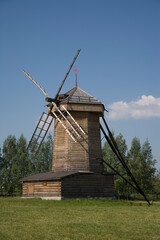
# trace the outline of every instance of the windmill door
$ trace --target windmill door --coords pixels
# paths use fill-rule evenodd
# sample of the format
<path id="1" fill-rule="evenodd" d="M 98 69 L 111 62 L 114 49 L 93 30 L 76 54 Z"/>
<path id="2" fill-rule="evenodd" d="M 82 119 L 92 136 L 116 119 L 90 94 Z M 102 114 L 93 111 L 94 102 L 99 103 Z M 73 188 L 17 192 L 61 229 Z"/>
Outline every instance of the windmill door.
<path id="1" fill-rule="evenodd" d="M 28 195 L 33 195 L 34 191 L 34 188 L 33 183 L 28 183 Z"/>

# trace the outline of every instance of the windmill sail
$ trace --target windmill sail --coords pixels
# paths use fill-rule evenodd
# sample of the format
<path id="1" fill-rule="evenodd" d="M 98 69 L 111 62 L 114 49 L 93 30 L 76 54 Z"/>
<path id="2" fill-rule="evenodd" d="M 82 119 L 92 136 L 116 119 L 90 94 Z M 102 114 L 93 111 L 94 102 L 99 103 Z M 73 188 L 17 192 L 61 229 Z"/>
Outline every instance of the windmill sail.
<path id="1" fill-rule="evenodd" d="M 65 76 L 64 80 L 63 80 L 61 85 L 58 90 L 55 97 L 56 100 L 64 84 L 66 79 L 74 64 L 81 50 L 80 48 L 77 52 L 77 53 L 74 59 L 73 60 L 72 64 L 71 64 L 69 69 Z"/>
<path id="2" fill-rule="evenodd" d="M 65 119 L 71 128 L 76 134 L 80 139 L 80 136 L 76 129 L 73 126 L 68 120 L 62 112 L 57 106 L 56 103 L 55 103 L 62 88 L 65 82 L 67 77 L 73 66 L 81 50 L 79 49 L 71 64 L 69 69 L 66 74 L 64 79 L 61 84 L 58 90 L 54 99 L 50 98 L 49 97 L 46 92 L 46 91 L 37 81 L 33 79 L 29 73 L 27 73 L 23 68 L 22 70 L 31 80 L 43 93 L 46 97 L 46 100 L 50 102 L 51 102 L 50 109 L 48 114 L 42 113 L 42 115 L 36 127 L 28 146 L 28 148 L 31 147 L 32 151 L 38 146 L 36 153 L 37 152 L 38 152 L 47 133 L 53 121 L 53 116 L 58 119 L 58 120 L 65 129 L 67 132 L 76 143 L 76 140 L 71 130 L 67 128 L 66 127 L 55 112 L 55 110 L 58 111 L 62 118 Z M 83 134 L 84 134 L 83 130 L 76 122 L 66 109 L 64 107 L 64 110 L 76 124 Z M 51 120 L 49 120 L 51 115 L 51 111 L 53 115 L 51 118 Z M 43 118 L 45 115 L 45 120 L 43 120 Z M 54 111 L 53 109 L 54 107 Z M 47 124 L 47 128 L 46 126 Z"/>
<path id="3" fill-rule="evenodd" d="M 43 112 L 37 125 L 34 132 L 28 145 L 27 149 L 31 148 L 31 151 L 34 151 L 36 148 L 36 153 L 38 152 L 47 133 L 53 121 L 53 117 L 52 117 L 48 114 L 47 114 L 44 112 Z"/>
<path id="4" fill-rule="evenodd" d="M 31 80 L 43 93 L 47 98 L 48 96 L 45 90 L 37 81 L 33 79 L 29 73 L 27 73 L 23 68 L 22 70 Z"/>
<path id="5" fill-rule="evenodd" d="M 85 135 L 85 133 L 81 127 L 69 112 L 68 112 L 66 108 L 62 105 L 63 111 L 61 111 L 59 107 L 54 103 L 52 103 L 52 108 L 51 106 L 50 114 L 53 114 L 54 116 L 59 122 L 69 135 L 74 141 L 75 142 L 77 142 L 82 136 L 82 134 Z M 68 123 L 68 127 L 64 125 L 63 120 Z M 75 124 L 76 128 L 74 126 Z M 60 119 L 64 119 L 62 120 Z M 73 120 L 73 124 L 72 122 Z"/>

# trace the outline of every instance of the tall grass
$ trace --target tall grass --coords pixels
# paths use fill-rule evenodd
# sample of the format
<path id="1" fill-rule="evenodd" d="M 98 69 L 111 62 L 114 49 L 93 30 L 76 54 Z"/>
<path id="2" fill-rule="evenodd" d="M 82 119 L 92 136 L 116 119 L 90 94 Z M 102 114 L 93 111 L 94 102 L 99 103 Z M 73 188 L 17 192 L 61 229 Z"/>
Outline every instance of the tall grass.
<path id="1" fill-rule="evenodd" d="M 50 240 L 57 240 L 61 239 L 65 240 L 72 239 L 76 240 L 81 239 L 104 240 L 102 239 L 113 240 L 117 240 L 121 239 L 126 240 L 160 240 L 160 203 L 155 203 L 149 207 L 146 203 L 140 202 L 134 202 L 110 200 L 100 200 L 82 199 L 58 201 L 34 199 L 27 200 L 14 198 L 0 198 L 0 240 L 7 240 L 13 239 L 22 240 Z"/>

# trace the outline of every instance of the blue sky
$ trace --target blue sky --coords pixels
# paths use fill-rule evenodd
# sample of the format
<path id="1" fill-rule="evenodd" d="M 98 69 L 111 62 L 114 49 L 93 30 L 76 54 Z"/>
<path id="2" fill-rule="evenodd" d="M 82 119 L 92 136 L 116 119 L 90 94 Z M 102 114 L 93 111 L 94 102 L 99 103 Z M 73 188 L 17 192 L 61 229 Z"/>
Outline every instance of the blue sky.
<path id="1" fill-rule="evenodd" d="M 58 88 L 66 73 L 78 49 L 82 48 L 80 54 L 63 88 L 62 93 L 75 86 L 74 68 L 78 69 L 78 86 L 104 103 L 109 110 L 107 117 L 109 126 L 117 134 L 122 133 L 129 147 L 133 138 L 138 137 L 143 145 L 147 137 L 151 144 L 154 158 L 158 161 L 157 168 L 160 168 L 160 63 L 160 0 L 154 0 L 99 0 L 95 1 L 59 0 L 0 0 L 0 27 L 1 31 L 0 40 L 0 107 L 1 111 L 0 138 L 0 146 L 10 133 L 18 138 L 22 132 L 29 141 L 31 136 L 42 111 L 47 111 L 44 95 L 31 82 L 22 71 L 22 67 L 45 88 L 50 97 L 54 97 Z"/>

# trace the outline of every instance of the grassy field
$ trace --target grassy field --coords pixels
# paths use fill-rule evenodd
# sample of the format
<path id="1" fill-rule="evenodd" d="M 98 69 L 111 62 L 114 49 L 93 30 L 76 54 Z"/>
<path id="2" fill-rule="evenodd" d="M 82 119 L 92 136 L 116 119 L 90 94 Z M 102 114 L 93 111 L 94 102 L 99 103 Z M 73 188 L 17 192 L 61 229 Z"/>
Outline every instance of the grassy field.
<path id="1" fill-rule="evenodd" d="M 70 239 L 81 240 L 85 239 L 100 240 L 104 239 L 111 240 L 123 239 L 124 240 L 160 240 L 160 203 L 155 203 L 149 207 L 146 203 L 108 200 L 87 200 L 83 199 L 57 201 L 36 199 L 24 200 L 16 198 L 0 198 L 0 240 L 8 240 L 12 239 L 23 240 L 57 240 L 61 239 L 66 240 Z"/>

